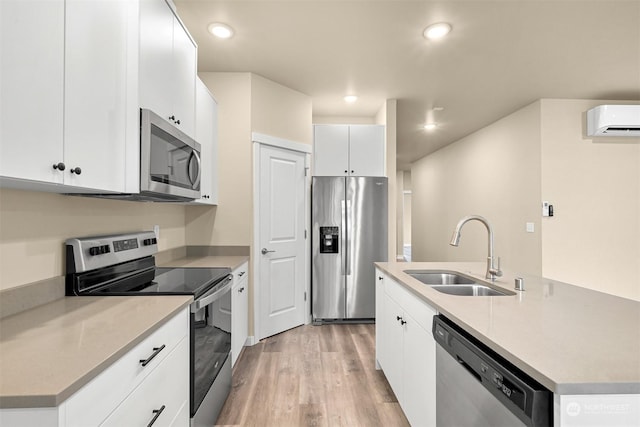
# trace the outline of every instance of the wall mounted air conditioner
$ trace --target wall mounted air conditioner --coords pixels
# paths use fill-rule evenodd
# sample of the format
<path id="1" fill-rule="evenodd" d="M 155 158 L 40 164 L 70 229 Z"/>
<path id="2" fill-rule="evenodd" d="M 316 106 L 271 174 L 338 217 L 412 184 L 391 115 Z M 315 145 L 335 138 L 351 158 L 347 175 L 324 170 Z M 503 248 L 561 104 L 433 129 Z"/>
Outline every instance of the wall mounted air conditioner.
<path id="1" fill-rule="evenodd" d="M 640 137 L 640 105 L 600 105 L 587 111 L 587 136 L 601 137 L 606 136 L 621 136 Z"/>

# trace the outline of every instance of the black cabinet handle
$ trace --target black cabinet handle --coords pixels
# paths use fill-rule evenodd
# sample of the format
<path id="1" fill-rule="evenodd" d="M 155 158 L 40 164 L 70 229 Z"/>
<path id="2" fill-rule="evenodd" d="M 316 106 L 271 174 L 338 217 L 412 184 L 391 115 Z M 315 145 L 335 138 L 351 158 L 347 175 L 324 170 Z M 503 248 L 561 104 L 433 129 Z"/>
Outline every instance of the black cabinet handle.
<path id="1" fill-rule="evenodd" d="M 383 280 L 383 278 L 384 277 L 380 276 L 379 275 L 378 280 Z"/>
<path id="2" fill-rule="evenodd" d="M 142 359 L 139 361 L 143 367 L 144 367 L 152 361 L 165 347 L 164 343 L 161 347 L 154 347 L 153 349 L 153 353 L 146 359 Z"/>
<path id="3" fill-rule="evenodd" d="M 64 171 L 66 167 L 64 163 L 60 162 L 58 163 L 53 165 L 53 169 L 60 170 L 60 171 Z"/>
<path id="4" fill-rule="evenodd" d="M 169 117 L 169 120 L 175 121 L 175 116 L 173 115 Z"/>
<path id="5" fill-rule="evenodd" d="M 175 121 L 175 124 L 180 125 L 180 120 L 179 119 Z"/>
<path id="6" fill-rule="evenodd" d="M 400 321 L 401 325 L 403 325 L 407 323 L 407 322 L 402 319 Z"/>
<path id="7" fill-rule="evenodd" d="M 399 321 L 403 318 L 402 317 L 398 315 L 396 319 L 398 321 Z"/>
<path id="8" fill-rule="evenodd" d="M 82 171 L 80 167 L 78 167 L 70 169 L 70 171 L 72 174 L 76 173 L 74 174 L 80 175 Z"/>
<path id="9" fill-rule="evenodd" d="M 243 287 L 239 289 L 238 292 L 241 293 L 243 292 L 245 288 Z"/>
<path id="10" fill-rule="evenodd" d="M 344 173 L 347 174 L 348 172 L 348 170 L 345 170 Z"/>
<path id="11" fill-rule="evenodd" d="M 241 277 L 245 274 L 244 270 L 243 272 L 241 272 L 237 275 L 240 277 Z"/>
<path id="12" fill-rule="evenodd" d="M 147 427 L 151 427 L 155 422 L 164 410 L 166 406 L 164 405 L 162 405 L 159 409 L 155 410 L 154 410 L 151 412 L 155 415 L 154 416 L 151 420 L 147 426 Z"/>

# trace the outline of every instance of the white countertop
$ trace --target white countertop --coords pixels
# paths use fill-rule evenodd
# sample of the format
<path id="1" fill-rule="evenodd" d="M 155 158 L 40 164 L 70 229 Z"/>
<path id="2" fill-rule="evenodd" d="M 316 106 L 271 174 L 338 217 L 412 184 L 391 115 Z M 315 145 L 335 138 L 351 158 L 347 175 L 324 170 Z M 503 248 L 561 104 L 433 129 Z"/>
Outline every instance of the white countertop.
<path id="1" fill-rule="evenodd" d="M 640 302 L 622 298 L 576 286 L 537 277 L 525 276 L 525 292 L 514 291 L 514 275 L 508 272 L 492 284 L 516 292 L 515 296 L 473 297 L 448 295 L 437 291 L 406 274 L 402 270 L 417 269 L 451 270 L 474 276 L 480 282 L 484 281 L 486 263 L 470 263 L 454 262 L 448 263 L 375 263 L 378 267 L 447 317 L 549 389 L 558 394 L 589 394 L 640 393 Z"/>

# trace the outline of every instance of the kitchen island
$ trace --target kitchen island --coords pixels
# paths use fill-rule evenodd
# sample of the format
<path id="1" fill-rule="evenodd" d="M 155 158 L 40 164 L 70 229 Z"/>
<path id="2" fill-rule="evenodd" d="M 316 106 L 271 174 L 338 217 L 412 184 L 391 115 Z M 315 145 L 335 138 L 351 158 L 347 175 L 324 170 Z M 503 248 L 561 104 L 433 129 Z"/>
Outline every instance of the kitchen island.
<path id="1" fill-rule="evenodd" d="M 640 399 L 640 302 L 622 298 L 551 280 L 507 272 L 491 285 L 516 294 L 503 296 L 457 296 L 439 292 L 407 274 L 404 270 L 444 270 L 462 273 L 485 283 L 485 263 L 415 263 L 375 263 L 379 271 L 406 290 L 414 297 L 449 319 L 554 393 L 555 399 L 556 425 L 562 425 L 559 421 L 567 416 L 559 411 L 571 402 L 588 402 L 607 401 L 607 405 L 598 407 L 602 410 L 629 411 L 631 417 L 639 417 Z M 524 277 L 525 291 L 514 291 L 515 276 Z M 622 396 L 617 400 L 611 400 L 611 396 Z"/>

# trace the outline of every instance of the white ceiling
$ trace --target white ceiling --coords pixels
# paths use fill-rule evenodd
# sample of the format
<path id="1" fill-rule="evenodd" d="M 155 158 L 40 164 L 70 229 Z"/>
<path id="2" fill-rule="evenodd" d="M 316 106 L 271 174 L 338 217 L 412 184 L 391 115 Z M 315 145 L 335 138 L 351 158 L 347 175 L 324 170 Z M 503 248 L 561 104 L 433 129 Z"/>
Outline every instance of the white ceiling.
<path id="1" fill-rule="evenodd" d="M 467 135 L 540 98 L 571 98 L 640 100 L 640 0 L 507 0 L 489 1 L 323 0 L 255 1 L 175 0 L 179 14 L 199 46 L 199 71 L 229 71 L 252 72 L 311 96 L 314 116 L 374 116 L 386 99 L 398 99 L 397 136 L 398 168 L 406 168 L 413 161 Z M 440 21 L 452 23 L 453 31 L 446 39 L 428 42 L 421 34 L 427 25 Z M 230 40 L 215 39 L 206 30 L 210 22 L 225 22 L 234 28 L 236 35 Z M 434 131 L 428 132 L 421 128 L 431 115 L 441 125 Z M 341 97 L 349 93 L 360 95 L 356 104 L 346 104 Z M 444 107 L 444 111 L 432 111 L 433 106 Z"/>

